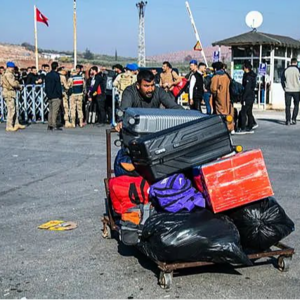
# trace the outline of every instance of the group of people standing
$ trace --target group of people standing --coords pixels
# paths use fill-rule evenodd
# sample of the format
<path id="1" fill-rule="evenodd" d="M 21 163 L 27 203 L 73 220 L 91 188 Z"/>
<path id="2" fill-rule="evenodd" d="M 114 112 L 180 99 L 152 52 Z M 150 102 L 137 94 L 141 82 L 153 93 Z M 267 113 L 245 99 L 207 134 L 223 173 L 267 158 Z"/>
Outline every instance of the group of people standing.
<path id="1" fill-rule="evenodd" d="M 226 69 L 226 65 L 221 62 L 217 62 L 213 63 L 211 68 L 208 68 L 205 63 L 201 62 L 198 65 L 196 60 L 192 60 L 190 63 L 190 72 L 187 77 L 189 81 L 189 104 L 191 109 L 195 109 L 202 112 L 201 105 L 203 100 L 205 104 L 207 114 L 215 114 L 228 115 L 232 116 L 232 122 L 228 124 L 228 128 L 232 134 L 247 134 L 254 133 L 253 129 L 258 127 L 253 115 L 253 106 L 255 99 L 256 75 L 253 71 L 251 63 L 247 61 L 244 63 L 243 68 L 244 72 L 242 86 L 243 84 L 243 91 L 241 97 L 241 101 L 242 107 L 240 113 L 238 114 L 233 104 L 231 92 L 231 86 L 232 80 Z"/>

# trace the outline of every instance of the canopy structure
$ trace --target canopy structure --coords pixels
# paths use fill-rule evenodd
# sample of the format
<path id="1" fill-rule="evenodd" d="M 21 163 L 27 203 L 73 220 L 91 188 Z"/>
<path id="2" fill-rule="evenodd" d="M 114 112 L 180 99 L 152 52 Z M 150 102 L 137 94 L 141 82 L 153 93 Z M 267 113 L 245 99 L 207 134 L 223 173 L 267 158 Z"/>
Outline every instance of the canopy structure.
<path id="1" fill-rule="evenodd" d="M 219 45 L 220 46 L 229 46 L 258 45 L 266 45 L 273 46 L 288 47 L 298 49 L 300 49 L 300 41 L 294 39 L 290 37 L 277 35 L 255 31 L 251 31 L 243 34 L 222 40 L 212 43 L 213 46 Z"/>
<path id="2" fill-rule="evenodd" d="M 240 82 L 242 81 L 243 73 L 242 65 L 246 59 L 252 63 L 254 72 L 258 73 L 258 82 L 256 92 L 256 102 L 259 107 L 267 108 L 267 105 L 277 109 L 284 109 L 284 92 L 281 86 L 281 76 L 293 57 L 297 58 L 298 62 L 298 66 L 300 66 L 300 41 L 290 37 L 260 32 L 255 30 L 212 43 L 213 46 L 224 46 L 231 47 L 231 77 Z"/>

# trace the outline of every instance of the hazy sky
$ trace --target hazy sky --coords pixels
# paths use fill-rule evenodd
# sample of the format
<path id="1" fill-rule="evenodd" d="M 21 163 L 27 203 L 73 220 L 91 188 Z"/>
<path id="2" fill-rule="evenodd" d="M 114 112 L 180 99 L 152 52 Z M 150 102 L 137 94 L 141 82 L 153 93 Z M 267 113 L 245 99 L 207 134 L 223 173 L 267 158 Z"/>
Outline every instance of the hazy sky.
<path id="1" fill-rule="evenodd" d="M 190 5 L 203 45 L 208 47 L 214 41 L 230 37 L 250 30 L 246 25 L 244 20 L 247 13 L 252 10 L 259 10 L 264 15 L 264 22 L 259 30 L 263 32 L 286 35 L 300 40 L 300 0 L 189 0 Z M 137 0 L 77 0 L 78 38 L 78 50 L 82 51 L 87 48 L 96 53 L 111 54 L 117 49 L 119 55 L 137 57 L 138 25 L 138 15 L 136 6 Z M 43 48 L 63 50 L 73 50 L 73 0 L 0 0 L 0 10 L 1 14 L 0 23 L 0 42 L 13 43 L 29 42 L 34 44 L 33 7 L 34 3 L 49 19 L 49 25 L 48 29 L 43 23 L 38 23 L 39 47 Z M 146 9 L 146 54 L 151 55 L 192 49 L 196 41 L 187 12 L 184 0 L 149 0 Z"/>

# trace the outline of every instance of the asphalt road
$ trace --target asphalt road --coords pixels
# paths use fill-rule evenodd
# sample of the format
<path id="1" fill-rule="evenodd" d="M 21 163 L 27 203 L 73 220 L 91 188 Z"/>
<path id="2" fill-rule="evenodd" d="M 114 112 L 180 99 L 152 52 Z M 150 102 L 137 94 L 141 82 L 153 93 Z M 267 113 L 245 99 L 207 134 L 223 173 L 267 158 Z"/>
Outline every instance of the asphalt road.
<path id="1" fill-rule="evenodd" d="M 1 155 L 0 172 L 0 298 L 165 298 L 300 298 L 300 269 L 299 254 L 294 255 L 293 263 L 289 272 L 281 273 L 276 268 L 276 260 L 261 259 L 255 267 L 235 268 L 228 266 L 217 266 L 183 270 L 174 276 L 172 289 L 168 291 L 161 289 L 157 283 L 158 270 L 156 266 L 135 249 L 123 247 L 115 240 L 106 240 L 101 237 L 101 217 L 104 211 L 104 192 L 103 179 L 106 173 L 105 129 L 91 126 L 66 130 L 62 132 L 46 132 L 46 125 L 40 124 L 30 126 L 25 130 L 14 133 L 5 133 L 5 125 L 0 123 L 0 151 Z M 283 113 L 270 112 L 257 114 L 259 127 L 253 135 L 235 136 L 234 141 L 243 145 L 245 149 L 262 148 L 276 198 L 296 224 L 296 231 L 285 239 L 286 243 L 298 249 L 300 238 L 298 228 L 300 221 L 299 197 L 300 193 L 300 154 L 300 124 L 288 127 L 284 125 Z M 45 231 L 37 229 L 40 224 L 55 219 L 77 222 L 78 228 L 72 231 L 60 232 Z"/>

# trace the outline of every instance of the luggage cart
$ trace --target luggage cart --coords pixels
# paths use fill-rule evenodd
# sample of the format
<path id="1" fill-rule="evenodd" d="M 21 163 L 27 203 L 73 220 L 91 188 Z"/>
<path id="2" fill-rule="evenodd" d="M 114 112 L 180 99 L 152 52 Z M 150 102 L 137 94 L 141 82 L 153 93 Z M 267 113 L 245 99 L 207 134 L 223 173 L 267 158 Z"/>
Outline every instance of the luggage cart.
<path id="1" fill-rule="evenodd" d="M 109 194 L 108 181 L 114 173 L 112 166 L 111 146 L 112 142 L 112 134 L 118 132 L 114 129 L 106 129 L 106 134 L 107 167 L 107 178 L 104 179 L 105 191 L 106 191 L 105 206 L 106 211 L 103 216 L 102 221 L 103 225 L 102 234 L 103 238 L 111 239 L 112 238 L 118 238 L 120 228 L 118 227 L 117 222 L 121 217 L 115 213 L 114 213 L 111 200 Z M 261 258 L 268 258 L 277 257 L 277 266 L 279 271 L 284 272 L 288 271 L 292 263 L 292 258 L 295 253 L 295 250 L 287 245 L 280 242 L 273 246 L 274 250 L 268 249 L 267 251 L 248 254 L 248 258 L 253 262 L 255 266 L 255 261 Z M 173 275 L 174 271 L 182 269 L 204 266 L 215 265 L 215 263 L 202 261 L 197 262 L 175 263 L 169 263 L 157 261 L 154 261 L 157 265 L 160 271 L 158 282 L 163 289 L 168 289 L 172 286 Z"/>

